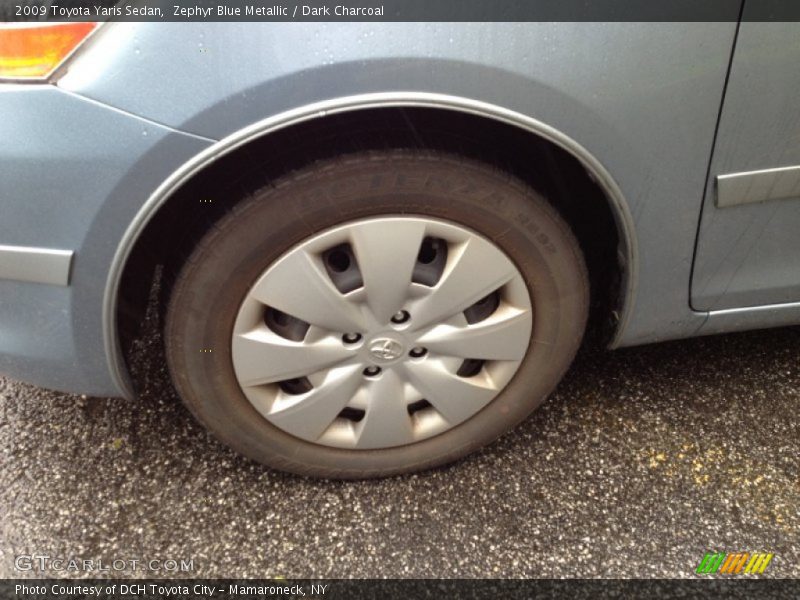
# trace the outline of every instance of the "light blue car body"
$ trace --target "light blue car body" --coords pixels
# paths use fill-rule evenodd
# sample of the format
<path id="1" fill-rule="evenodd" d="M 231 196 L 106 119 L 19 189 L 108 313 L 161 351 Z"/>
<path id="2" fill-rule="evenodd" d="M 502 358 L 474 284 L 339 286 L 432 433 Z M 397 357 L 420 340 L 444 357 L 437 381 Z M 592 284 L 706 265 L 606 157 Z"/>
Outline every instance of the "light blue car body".
<path id="1" fill-rule="evenodd" d="M 116 23 L 104 25 L 47 83 L 0 83 L 0 373 L 57 390 L 107 396 L 132 395 L 114 316 L 119 282 L 133 243 L 182 182 L 229 150 L 280 129 L 338 112 L 382 106 L 418 106 L 464 112 L 508 123 L 555 142 L 579 159 L 606 194 L 618 228 L 623 280 L 612 348 L 703 334 L 800 322 L 800 179 L 800 112 L 796 100 L 800 92 L 800 26 L 792 23 L 340 23 Z"/>

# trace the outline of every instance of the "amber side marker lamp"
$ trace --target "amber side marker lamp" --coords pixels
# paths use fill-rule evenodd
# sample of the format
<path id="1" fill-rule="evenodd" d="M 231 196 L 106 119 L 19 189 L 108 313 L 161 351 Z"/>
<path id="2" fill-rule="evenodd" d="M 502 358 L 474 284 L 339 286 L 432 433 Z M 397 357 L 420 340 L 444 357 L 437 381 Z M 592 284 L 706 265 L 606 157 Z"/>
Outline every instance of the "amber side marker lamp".
<path id="1" fill-rule="evenodd" d="M 49 75 L 89 37 L 99 24 L 94 22 L 50 23 L 38 23 L 0 23 L 0 79 L 29 80 L 41 80 Z"/>

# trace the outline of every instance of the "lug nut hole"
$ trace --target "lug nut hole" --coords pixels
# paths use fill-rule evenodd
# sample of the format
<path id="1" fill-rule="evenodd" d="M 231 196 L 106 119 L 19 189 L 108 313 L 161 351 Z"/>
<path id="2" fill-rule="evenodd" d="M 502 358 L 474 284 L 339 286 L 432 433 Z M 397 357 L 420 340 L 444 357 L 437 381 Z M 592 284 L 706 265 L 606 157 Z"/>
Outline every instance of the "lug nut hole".
<path id="1" fill-rule="evenodd" d="M 409 352 L 409 356 L 413 358 L 419 358 L 426 355 L 428 351 L 423 347 L 413 347 Z"/>
<path id="2" fill-rule="evenodd" d="M 376 366 L 368 366 L 363 371 L 363 375 L 367 377 L 376 377 L 381 373 L 382 369 Z"/>
<path id="3" fill-rule="evenodd" d="M 355 333 L 347 333 L 342 336 L 342 341 L 346 344 L 354 344 L 360 341 L 362 338 L 361 334 Z"/>
<path id="4" fill-rule="evenodd" d="M 406 310 L 402 310 L 391 317 L 391 322 L 395 324 L 402 324 L 406 322 L 410 319 L 410 315 Z"/>

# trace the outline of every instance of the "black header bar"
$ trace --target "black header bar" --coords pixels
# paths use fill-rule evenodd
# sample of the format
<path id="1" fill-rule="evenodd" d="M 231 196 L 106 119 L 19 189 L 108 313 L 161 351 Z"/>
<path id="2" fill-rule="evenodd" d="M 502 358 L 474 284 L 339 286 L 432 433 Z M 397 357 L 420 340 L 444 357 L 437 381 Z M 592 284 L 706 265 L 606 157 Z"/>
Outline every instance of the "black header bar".
<path id="1" fill-rule="evenodd" d="M 0 0 L 0 21 L 87 21 L 240 22 L 504 22 L 591 22 L 604 21 L 627 22 L 729 22 L 739 20 L 740 16 L 746 21 L 800 21 L 800 2 L 793 0 L 303 0 L 296 2 L 256 0 Z"/>

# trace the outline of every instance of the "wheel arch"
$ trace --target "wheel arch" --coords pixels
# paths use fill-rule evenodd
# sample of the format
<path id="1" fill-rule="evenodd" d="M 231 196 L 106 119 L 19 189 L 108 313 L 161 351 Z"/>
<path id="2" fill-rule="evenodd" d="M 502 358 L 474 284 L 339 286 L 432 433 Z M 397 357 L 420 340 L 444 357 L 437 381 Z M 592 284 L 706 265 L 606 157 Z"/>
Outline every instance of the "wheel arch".
<path id="1" fill-rule="evenodd" d="M 123 332 L 120 323 L 120 303 L 124 277 L 150 279 L 153 274 L 141 273 L 132 257 L 135 249 L 146 238 L 145 234 L 184 190 L 195 180 L 212 169 L 224 158 L 256 141 L 266 140 L 279 133 L 310 123 L 334 118 L 338 115 L 351 115 L 386 109 L 427 109 L 477 118 L 493 124 L 504 125 L 565 153 L 577 162 L 602 194 L 616 231 L 616 257 L 619 280 L 619 292 L 612 301 L 615 320 L 609 347 L 616 347 L 629 317 L 635 297 L 638 257 L 633 219 L 621 190 L 612 176 L 598 159 L 575 140 L 556 129 L 532 117 L 495 105 L 462 97 L 423 92 L 389 92 L 364 94 L 323 101 L 281 113 L 248 126 L 218 141 L 182 165 L 151 194 L 128 226 L 116 250 L 107 279 L 103 301 L 104 348 L 113 379 L 129 398 L 134 395 L 123 346 Z"/>

